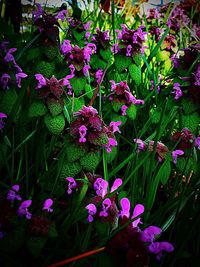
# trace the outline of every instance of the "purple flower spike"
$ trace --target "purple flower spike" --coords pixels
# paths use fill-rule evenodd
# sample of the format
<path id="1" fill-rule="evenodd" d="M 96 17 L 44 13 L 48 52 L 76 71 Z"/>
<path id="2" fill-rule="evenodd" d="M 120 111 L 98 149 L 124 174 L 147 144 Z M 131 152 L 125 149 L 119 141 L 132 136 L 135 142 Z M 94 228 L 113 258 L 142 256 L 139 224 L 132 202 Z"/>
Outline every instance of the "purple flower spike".
<path id="1" fill-rule="evenodd" d="M 65 55 L 71 52 L 72 51 L 72 47 L 70 43 L 70 40 L 64 40 L 63 44 L 61 46 L 61 52 L 64 56 Z"/>
<path id="2" fill-rule="evenodd" d="M 18 49 L 14 48 L 10 48 L 7 53 L 5 57 L 4 58 L 5 61 L 8 62 L 14 62 L 15 64 L 15 60 L 13 55 L 11 54 L 13 53 Z"/>
<path id="3" fill-rule="evenodd" d="M 79 142 L 86 142 L 86 138 L 85 138 L 87 131 L 87 127 L 83 125 L 82 124 L 79 128 L 79 133 L 80 135 Z"/>
<path id="4" fill-rule="evenodd" d="M 144 211 L 144 206 L 141 204 L 137 204 L 134 209 L 133 214 L 134 215 L 130 218 L 133 219 L 137 217 L 143 213 Z M 140 222 L 141 224 L 141 218 L 140 218 L 136 219 L 136 220 L 132 222 L 132 225 L 134 228 L 137 227 Z"/>
<path id="5" fill-rule="evenodd" d="M 39 89 L 46 85 L 46 80 L 42 74 L 35 74 L 36 81 L 37 80 L 38 80 L 38 84 L 36 88 L 37 89 Z"/>
<path id="6" fill-rule="evenodd" d="M 112 187 L 111 188 L 110 194 L 111 193 L 116 190 L 119 189 L 117 188 L 121 186 L 123 182 L 122 183 L 122 179 L 118 178 L 116 179 L 115 180 Z"/>
<path id="7" fill-rule="evenodd" d="M 182 92 L 181 87 L 180 89 L 180 84 L 178 83 L 174 83 L 173 87 L 174 91 L 172 91 L 173 95 L 174 93 L 175 95 L 174 99 L 177 100 L 181 97 L 183 93 Z"/>
<path id="8" fill-rule="evenodd" d="M 176 150 L 172 152 L 173 163 L 176 164 L 177 163 L 177 159 L 178 155 L 183 155 L 184 153 L 184 151 L 182 150 Z"/>
<path id="9" fill-rule="evenodd" d="M 49 212 L 53 212 L 53 209 L 51 207 L 53 204 L 53 200 L 51 199 L 46 199 L 44 202 L 42 211 L 43 210 Z"/>
<path id="10" fill-rule="evenodd" d="M 40 16 L 42 16 L 44 12 L 42 8 L 41 4 L 37 3 L 35 5 L 37 6 L 37 10 L 32 12 L 34 19 L 35 22 L 39 17 L 40 19 Z"/>
<path id="11" fill-rule="evenodd" d="M 9 75 L 6 73 L 2 74 L 2 75 L 0 79 L 0 81 L 2 85 L 3 89 L 6 89 L 11 78 L 10 75 Z"/>
<path id="12" fill-rule="evenodd" d="M 134 141 L 138 146 L 138 153 L 140 151 L 144 151 L 145 149 L 145 145 L 144 141 L 141 141 L 143 140 L 136 138 L 138 139 L 134 139 Z"/>
<path id="13" fill-rule="evenodd" d="M 198 147 L 196 148 L 200 150 L 200 136 L 196 138 L 195 141 L 195 147 Z"/>
<path id="14" fill-rule="evenodd" d="M 132 46 L 130 45 L 128 45 L 126 49 L 126 56 L 128 57 L 132 56 L 131 55 Z"/>
<path id="15" fill-rule="evenodd" d="M 84 76 L 86 76 L 87 78 L 88 74 L 89 69 L 91 69 L 91 68 L 89 65 L 85 65 L 83 68 L 83 72 Z"/>
<path id="16" fill-rule="evenodd" d="M 130 217 L 130 202 L 128 198 L 122 198 L 120 201 L 120 205 L 122 209 L 119 214 L 119 217 L 123 218 L 124 216 L 128 218 Z"/>
<path id="17" fill-rule="evenodd" d="M 102 69 L 101 69 L 97 70 L 97 71 L 95 75 L 95 76 L 97 80 L 97 84 L 99 85 L 101 83 L 103 75 L 103 73 Z"/>
<path id="18" fill-rule="evenodd" d="M 89 42 L 83 50 L 84 58 L 88 64 L 90 61 L 90 56 L 94 53 L 96 53 L 96 45 L 91 43 L 90 44 Z"/>
<path id="19" fill-rule="evenodd" d="M 102 209 L 103 209 L 100 213 L 99 215 L 102 217 L 107 217 L 108 215 L 108 211 L 111 205 L 111 200 L 108 198 L 106 198 L 102 203 Z"/>
<path id="20" fill-rule="evenodd" d="M 117 132 L 120 133 L 122 132 L 120 131 L 118 126 L 122 125 L 121 124 L 121 121 L 116 121 L 118 122 L 111 121 L 109 125 L 109 126 L 112 130 L 112 134 L 113 133 Z"/>
<path id="21" fill-rule="evenodd" d="M 103 199 L 104 197 L 107 193 L 108 183 L 107 181 L 101 178 L 97 178 L 96 181 L 95 181 L 93 186 L 96 191 L 96 193 L 97 195 L 102 197 Z"/>
<path id="22" fill-rule="evenodd" d="M 28 210 L 28 207 L 31 205 L 32 201 L 33 200 L 27 200 L 23 201 L 20 205 L 20 207 L 19 207 L 17 212 L 19 216 L 25 216 L 27 220 L 28 219 L 31 219 L 32 215 Z"/>
<path id="23" fill-rule="evenodd" d="M 17 184 L 15 185 L 14 185 L 10 188 L 13 188 L 9 190 L 7 196 L 7 200 L 9 200 L 13 202 L 15 199 L 21 201 L 21 199 L 22 199 L 18 193 L 18 192 L 20 188 L 21 187 Z"/>
<path id="24" fill-rule="evenodd" d="M 141 240 L 145 242 L 153 242 L 155 238 L 155 236 L 160 235 L 162 231 L 162 229 L 156 226 L 150 226 L 148 227 L 141 232 Z"/>
<path id="25" fill-rule="evenodd" d="M 59 12 L 58 13 L 55 17 L 57 19 L 59 19 L 63 22 L 65 19 L 68 13 L 68 11 L 66 10 L 62 10 Z"/>
<path id="26" fill-rule="evenodd" d="M 173 245 L 168 242 L 154 242 L 148 246 L 149 251 L 154 254 L 157 254 L 157 259 L 160 260 L 162 256 L 162 252 L 163 250 L 167 252 L 173 252 L 174 250 L 174 249 Z"/>
<path id="27" fill-rule="evenodd" d="M 108 140 L 108 144 L 106 145 L 106 149 L 107 153 L 110 153 L 112 151 L 112 147 L 118 146 L 117 145 L 117 141 L 113 138 L 109 138 Z"/>
<path id="28" fill-rule="evenodd" d="M 7 116 L 5 113 L 1 113 L 0 111 L 0 130 L 4 128 L 5 124 L 5 121 L 4 123 L 3 119 L 8 117 Z"/>
<path id="29" fill-rule="evenodd" d="M 76 188 L 77 184 L 74 178 L 72 177 L 66 177 L 68 178 L 64 179 L 68 181 L 68 188 L 67 193 L 70 194 L 72 193 L 72 189 L 75 188 Z"/>
<path id="30" fill-rule="evenodd" d="M 121 108 L 122 114 L 122 116 L 126 116 L 126 110 L 129 108 L 125 105 L 124 104 Z"/>
<path id="31" fill-rule="evenodd" d="M 94 220 L 93 216 L 97 213 L 97 209 L 95 205 L 91 203 L 92 204 L 88 204 L 86 207 L 86 208 L 88 211 L 88 219 L 87 217 L 88 222 L 92 222 Z"/>
<path id="32" fill-rule="evenodd" d="M 22 78 L 26 78 L 28 75 L 22 72 L 21 73 L 17 73 L 16 76 L 16 82 L 18 87 L 21 88 L 21 80 Z"/>

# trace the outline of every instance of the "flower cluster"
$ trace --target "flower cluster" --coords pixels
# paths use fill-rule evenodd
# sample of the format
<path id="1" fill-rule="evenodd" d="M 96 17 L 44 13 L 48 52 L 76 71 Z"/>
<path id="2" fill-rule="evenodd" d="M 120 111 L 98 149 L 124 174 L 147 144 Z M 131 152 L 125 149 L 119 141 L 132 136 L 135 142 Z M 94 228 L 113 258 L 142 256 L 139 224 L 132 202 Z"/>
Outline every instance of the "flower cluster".
<path id="1" fill-rule="evenodd" d="M 94 53 L 96 53 L 96 45 L 91 43 L 88 43 L 84 48 L 80 48 L 78 45 L 72 46 L 70 40 L 64 40 L 61 46 L 61 53 L 65 56 L 65 60 L 66 60 L 68 65 L 74 66 L 75 71 L 76 69 L 76 74 L 80 74 L 79 73 L 82 69 L 82 71 L 85 76 L 87 76 L 87 73 L 90 68 L 89 64 L 90 62 L 91 55 Z"/>
<path id="2" fill-rule="evenodd" d="M 88 145 L 90 147 L 98 148 L 99 147 L 105 147 L 107 151 L 107 152 L 111 152 L 112 148 L 112 147 L 117 146 L 117 142 L 114 135 L 115 132 L 120 132 L 118 126 L 121 124 L 118 122 L 111 122 L 109 126 L 106 126 L 102 120 L 99 116 L 97 110 L 90 106 L 89 107 L 83 106 L 83 108 L 74 114 L 75 118 L 73 122 L 71 123 L 70 128 L 70 133 L 72 137 L 80 143 L 84 143 Z"/>
<path id="3" fill-rule="evenodd" d="M 107 217 L 111 219 L 112 222 L 114 220 L 113 215 L 116 217 L 117 211 L 114 197 L 110 198 L 106 197 L 106 195 L 113 192 L 119 188 L 122 184 L 122 180 L 119 178 L 115 179 L 109 193 L 108 188 L 109 185 L 107 181 L 101 178 L 96 178 L 96 179 L 93 184 L 93 187 L 96 192 L 96 196 L 93 200 L 93 203 L 87 204 L 86 208 L 88 212 L 88 219 L 87 217 L 88 222 L 92 222 L 94 219 L 94 215 L 101 217 Z M 98 204 L 101 200 L 102 202 L 101 209 L 99 210 L 96 206 L 95 204 Z"/>
<path id="4" fill-rule="evenodd" d="M 155 141 L 151 140 L 147 142 L 145 142 L 140 139 L 134 139 L 134 142 L 138 145 L 138 149 L 139 153 L 141 151 L 148 151 L 152 152 L 154 149 L 154 147 Z M 167 146 L 166 146 L 162 143 L 161 142 L 157 142 L 155 152 L 156 150 L 156 154 L 159 162 L 162 162 L 164 159 L 169 150 L 168 150 Z"/>
<path id="5" fill-rule="evenodd" d="M 117 39 L 119 40 L 119 44 L 114 44 L 112 48 L 112 50 L 115 54 L 119 53 L 124 55 L 130 57 L 141 52 L 142 54 L 144 51 L 143 43 L 145 40 L 145 36 L 147 33 L 142 30 L 144 27 L 145 26 L 141 26 L 136 30 L 134 30 L 128 29 L 126 25 L 122 24 L 122 26 L 121 24 L 122 30 L 116 30 L 118 34 L 118 35 Z"/>
<path id="6" fill-rule="evenodd" d="M 72 94 L 72 88 L 69 80 L 74 77 L 74 69 L 72 66 L 71 70 L 71 74 L 67 75 L 65 78 L 58 80 L 53 76 L 50 79 L 46 78 L 41 74 L 35 74 L 35 77 L 38 82 L 37 87 L 36 85 L 36 90 L 38 90 L 39 97 L 43 99 L 53 98 L 54 99 L 60 99 L 65 92 L 63 86 L 67 86 L 68 92 L 68 94 Z"/>
<path id="7" fill-rule="evenodd" d="M 96 32 L 97 33 L 93 34 L 91 41 L 95 44 L 97 48 L 97 53 L 99 48 L 100 50 L 101 48 L 106 49 L 108 46 L 109 48 L 110 42 L 110 32 L 109 30 L 103 31 L 102 31 L 98 28 L 96 28 Z"/>
<path id="8" fill-rule="evenodd" d="M 130 91 L 130 89 L 126 81 L 121 81 L 121 82 L 116 84 L 115 81 L 111 80 L 111 92 L 110 97 L 109 99 L 113 102 L 111 103 L 116 103 L 121 104 L 121 109 L 123 117 L 124 116 L 126 115 L 126 111 L 131 104 L 137 105 L 144 104 L 144 100 L 136 99 Z"/>
<path id="9" fill-rule="evenodd" d="M 179 7 L 176 7 L 172 12 L 171 16 L 168 18 L 167 25 L 171 30 L 176 31 L 180 30 L 181 25 L 186 26 L 184 25 L 188 25 L 190 21 L 189 17 L 185 14 L 184 10 Z"/>
<path id="10" fill-rule="evenodd" d="M 9 89 L 9 86 L 12 84 L 16 83 L 16 84 L 18 88 L 21 88 L 21 79 L 28 77 L 26 76 L 28 75 L 24 73 L 18 64 L 17 64 L 13 54 L 18 49 L 14 48 L 8 48 L 8 45 L 9 43 L 5 41 L 3 41 L 0 45 L 0 61 L 1 65 L 0 72 L 0 87 L 4 90 Z"/>

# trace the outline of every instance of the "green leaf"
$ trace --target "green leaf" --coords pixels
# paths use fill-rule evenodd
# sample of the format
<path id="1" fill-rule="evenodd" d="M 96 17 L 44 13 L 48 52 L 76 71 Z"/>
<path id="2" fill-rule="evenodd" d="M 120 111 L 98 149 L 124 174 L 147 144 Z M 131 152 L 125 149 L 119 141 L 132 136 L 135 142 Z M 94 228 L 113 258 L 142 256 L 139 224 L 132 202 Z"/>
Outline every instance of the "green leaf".
<path id="1" fill-rule="evenodd" d="M 141 67 L 136 65 L 137 64 L 131 64 L 129 67 L 129 71 L 131 78 L 135 81 L 136 85 L 140 85 L 141 83 Z"/>
<path id="2" fill-rule="evenodd" d="M 58 236 L 58 232 L 57 232 L 55 223 L 53 223 L 50 227 L 48 234 L 48 237 L 53 238 Z"/>
<path id="3" fill-rule="evenodd" d="M 171 171 L 171 166 L 170 161 L 166 161 L 166 164 L 163 164 L 163 168 L 161 169 L 160 170 L 160 177 L 161 175 L 160 180 L 163 185 L 164 185 L 166 184 L 170 175 Z"/>

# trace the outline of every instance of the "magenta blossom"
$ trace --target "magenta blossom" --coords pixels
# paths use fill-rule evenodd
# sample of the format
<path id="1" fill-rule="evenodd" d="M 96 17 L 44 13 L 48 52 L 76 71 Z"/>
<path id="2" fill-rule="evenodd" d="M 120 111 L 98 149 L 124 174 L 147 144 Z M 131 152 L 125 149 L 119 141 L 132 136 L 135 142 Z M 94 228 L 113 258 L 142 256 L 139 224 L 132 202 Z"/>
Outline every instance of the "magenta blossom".
<path id="1" fill-rule="evenodd" d="M 172 152 L 173 163 L 176 164 L 177 162 L 177 157 L 183 155 L 184 153 L 184 151 L 182 150 L 176 150 Z"/>
<path id="2" fill-rule="evenodd" d="M 180 89 L 180 84 L 178 83 L 174 83 L 173 87 L 174 91 L 172 91 L 173 95 L 174 93 L 175 95 L 174 99 L 177 100 L 181 97 L 183 93 L 182 92 L 181 87 Z"/>
<path id="3" fill-rule="evenodd" d="M 130 216 L 130 202 L 128 198 L 122 198 L 120 201 L 121 211 L 120 211 L 118 216 L 122 218 L 125 216 L 125 217 L 129 218 Z M 141 204 L 137 204 L 134 209 L 133 211 L 133 215 L 132 215 L 131 219 L 133 219 L 137 217 L 143 213 L 144 213 L 144 206 Z M 141 218 L 140 218 L 136 219 L 136 220 L 132 222 L 132 227 L 134 228 L 138 226 L 141 222 Z"/>
<path id="4" fill-rule="evenodd" d="M 75 189 L 77 186 L 77 184 L 74 178 L 72 177 L 68 177 L 64 179 L 68 181 L 68 186 L 67 193 L 70 194 L 72 193 L 72 189 Z"/>
<path id="5" fill-rule="evenodd" d="M 97 213 L 97 209 L 95 205 L 91 203 L 87 205 L 86 208 L 88 212 L 88 219 L 87 217 L 88 222 L 92 222 L 94 220 L 93 216 Z"/>
<path id="6" fill-rule="evenodd" d="M 150 226 L 148 227 L 141 232 L 141 240 L 145 242 L 153 242 L 155 239 L 155 237 L 161 235 L 162 231 L 162 229 L 156 226 Z"/>
<path id="7" fill-rule="evenodd" d="M 53 209 L 51 207 L 53 204 L 53 200 L 51 199 L 46 199 L 44 202 L 42 210 L 49 212 L 53 212 Z"/>
<path id="8" fill-rule="evenodd" d="M 97 71 L 95 75 L 97 82 L 97 83 L 99 86 L 102 81 L 103 76 L 103 72 L 102 69 L 101 69 L 97 70 Z"/>
<path id="9" fill-rule="evenodd" d="M 99 216 L 103 217 L 107 217 L 108 215 L 108 211 L 112 204 L 111 200 L 108 198 L 107 198 L 103 200 L 102 205 L 102 210 L 99 214 Z"/>
<path id="10" fill-rule="evenodd" d="M 1 113 L 0 111 L 0 130 L 4 128 L 5 124 L 5 121 L 4 123 L 3 119 L 8 117 L 7 116 L 5 113 Z"/>
<path id="11" fill-rule="evenodd" d="M 42 4 L 36 3 L 35 4 L 37 8 L 37 10 L 32 12 L 34 20 L 35 21 L 40 18 L 43 14 L 44 12 L 41 5 Z"/>
<path id="12" fill-rule="evenodd" d="M 69 53 L 71 53 L 72 49 L 72 47 L 70 43 L 70 40 L 64 40 L 62 45 L 61 46 L 61 52 L 64 56 L 65 55 Z"/>
<path id="13" fill-rule="evenodd" d="M 35 77 L 38 82 L 38 84 L 36 88 L 37 89 L 39 89 L 46 85 L 46 81 L 45 77 L 41 74 L 35 74 Z"/>
<path id="14" fill-rule="evenodd" d="M 149 251 L 154 254 L 157 254 L 157 260 L 160 260 L 162 256 L 162 252 L 164 251 L 168 252 L 172 252 L 174 251 L 174 247 L 171 243 L 167 242 L 155 242 L 151 243 L 148 247 Z"/>
<path id="15" fill-rule="evenodd" d="M 83 125 L 82 124 L 80 128 L 79 126 L 79 133 L 80 135 L 79 142 L 86 142 L 86 138 L 85 138 L 87 131 L 87 127 L 86 127 Z"/>
<path id="16" fill-rule="evenodd" d="M 109 126 L 111 129 L 112 133 L 119 132 L 117 133 L 121 133 L 121 132 L 118 126 L 120 126 L 122 122 L 120 121 L 114 122 L 116 121 L 111 121 L 109 125 Z"/>
<path id="17" fill-rule="evenodd" d="M 117 141 L 113 138 L 108 138 L 108 144 L 106 145 L 105 146 L 107 153 L 110 153 L 112 151 L 112 147 L 118 146 L 117 145 Z"/>
<path id="18" fill-rule="evenodd" d="M 143 151 L 144 151 L 146 147 L 145 142 L 140 139 L 136 138 L 135 140 L 134 138 L 134 142 L 138 145 L 138 152 Z"/>
<path id="19" fill-rule="evenodd" d="M 88 76 L 89 75 L 88 71 L 90 71 L 88 70 L 92 68 L 88 65 L 85 65 L 83 68 L 83 72 L 84 76 Z"/>
<path id="20" fill-rule="evenodd" d="M 108 193 L 108 182 L 105 180 L 101 178 L 97 178 L 95 181 L 93 186 L 96 191 L 97 196 L 101 196 L 103 199 Z M 110 193 L 111 193 L 118 189 L 118 187 L 122 185 L 122 180 L 120 178 L 116 178 L 114 182 L 112 187 L 111 188 Z"/>
<path id="21" fill-rule="evenodd" d="M 22 72 L 18 73 L 14 76 L 16 76 L 16 82 L 18 87 L 21 88 L 21 80 L 22 78 L 26 78 L 28 75 Z"/>
<path id="22" fill-rule="evenodd" d="M 126 116 L 127 115 L 126 112 L 126 110 L 129 108 L 125 105 L 124 104 L 121 108 L 122 114 L 122 116 Z"/>
<path id="23" fill-rule="evenodd" d="M 8 192 L 7 196 L 7 200 L 9 200 L 13 202 L 15 199 L 21 201 L 22 199 L 20 195 L 18 194 L 20 187 L 17 183 L 15 186 L 14 184 Z"/>
<path id="24" fill-rule="evenodd" d="M 19 216 L 25 216 L 27 220 L 28 219 L 31 219 L 32 215 L 28 210 L 28 209 L 32 202 L 32 200 L 27 200 L 23 201 L 20 205 L 20 207 L 19 207 L 17 212 Z"/>
<path id="25" fill-rule="evenodd" d="M 59 11 L 55 17 L 57 19 L 59 19 L 63 22 L 65 20 L 68 13 L 69 12 L 65 9 L 63 10 L 60 11 L 60 13 Z"/>
<path id="26" fill-rule="evenodd" d="M 200 150 L 200 137 L 199 135 L 196 139 L 195 137 L 195 147 L 198 147 L 196 148 Z"/>

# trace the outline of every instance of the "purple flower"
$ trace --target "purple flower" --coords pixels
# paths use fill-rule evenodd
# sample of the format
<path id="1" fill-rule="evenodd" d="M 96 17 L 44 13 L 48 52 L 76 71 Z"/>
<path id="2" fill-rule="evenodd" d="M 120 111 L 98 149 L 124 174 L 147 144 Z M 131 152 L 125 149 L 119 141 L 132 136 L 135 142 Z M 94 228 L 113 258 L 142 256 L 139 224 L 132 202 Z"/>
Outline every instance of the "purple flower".
<path id="1" fill-rule="evenodd" d="M 92 21 L 88 21 L 88 22 L 83 25 L 83 26 L 86 32 L 87 31 L 89 30 L 92 23 Z"/>
<path id="2" fill-rule="evenodd" d="M 131 56 L 132 47 L 133 46 L 129 45 L 126 47 L 126 56 L 129 57 Z"/>
<path id="3" fill-rule="evenodd" d="M 108 211 L 110 207 L 112 204 L 111 205 L 111 200 L 108 198 L 106 198 L 102 203 L 102 210 L 99 215 L 99 216 L 106 217 L 108 216 Z"/>
<path id="4" fill-rule="evenodd" d="M 200 150 L 200 136 L 196 138 L 195 139 L 195 146 L 198 147 L 196 148 Z"/>
<path id="5" fill-rule="evenodd" d="M 152 242 L 154 241 L 156 236 L 161 234 L 162 233 L 162 229 L 156 226 L 150 226 L 148 227 L 141 232 L 141 240 L 145 242 Z"/>
<path id="6" fill-rule="evenodd" d="M 80 135 L 79 142 L 86 142 L 86 138 L 85 138 L 87 131 L 87 127 L 83 125 L 82 124 L 79 128 L 79 133 Z"/>
<path id="7" fill-rule="evenodd" d="M 172 152 L 173 163 L 176 164 L 177 163 L 177 159 L 178 155 L 183 155 L 184 153 L 184 151 L 182 150 L 176 150 Z"/>
<path id="8" fill-rule="evenodd" d="M 114 179 L 116 180 L 114 181 L 112 186 L 110 192 L 111 193 L 118 189 L 122 184 L 122 179 L 120 178 L 116 178 L 118 179 Z"/>
<path id="9" fill-rule="evenodd" d="M 101 178 L 97 178 L 95 181 L 93 186 L 96 191 L 96 193 L 97 195 L 102 197 L 103 199 L 104 197 L 107 193 L 108 186 L 108 182 L 105 180 Z"/>
<path id="10" fill-rule="evenodd" d="M 91 69 L 92 68 L 88 65 L 85 65 L 83 68 L 83 72 L 84 76 L 88 76 L 88 72 L 90 68 Z"/>
<path id="11" fill-rule="evenodd" d="M 113 134 L 116 132 L 121 133 L 121 131 L 120 131 L 118 126 L 120 126 L 122 122 L 120 121 L 114 122 L 116 121 L 111 121 L 109 125 L 109 127 L 110 127 Z"/>
<path id="12" fill-rule="evenodd" d="M 34 22 L 35 21 L 42 16 L 44 12 L 42 8 L 41 4 L 37 3 L 35 5 L 37 6 L 37 10 L 32 12 L 34 18 Z"/>
<path id="13" fill-rule="evenodd" d="M 174 91 L 172 91 L 173 95 L 174 93 L 175 95 L 174 99 L 177 100 L 182 96 L 182 90 L 180 88 L 180 84 L 178 83 L 174 83 L 173 87 Z"/>
<path id="14" fill-rule="evenodd" d="M 103 73 L 102 69 L 99 69 L 99 71 L 98 69 L 95 75 L 95 76 L 97 80 L 97 84 L 100 85 L 101 81 L 102 81 Z"/>
<path id="15" fill-rule="evenodd" d="M 88 211 L 88 219 L 87 217 L 88 222 L 92 222 L 94 220 L 93 216 L 97 213 L 97 209 L 95 205 L 91 203 L 92 204 L 88 204 L 86 207 L 86 208 Z"/>
<path id="16" fill-rule="evenodd" d="M 66 177 L 68 178 L 64 179 L 68 181 L 68 186 L 67 193 L 70 194 L 72 193 L 72 189 L 77 187 L 77 184 L 74 178 L 72 177 Z"/>
<path id="17" fill-rule="evenodd" d="M 11 78 L 10 75 L 7 74 L 7 73 L 3 73 L 5 74 L 2 74 L 0 81 L 3 87 L 3 89 L 6 89 Z"/>
<path id="18" fill-rule="evenodd" d="M 105 146 L 107 152 L 110 153 L 112 151 L 112 147 L 118 146 L 117 145 L 117 141 L 113 138 L 108 138 L 108 144 L 106 145 Z"/>
<path id="19" fill-rule="evenodd" d="M 118 216 L 122 218 L 125 216 L 125 217 L 129 218 L 130 216 L 130 202 L 128 198 L 122 198 L 120 201 L 121 211 L 120 211 Z M 141 204 L 137 204 L 134 209 L 133 211 L 133 215 L 132 215 L 131 219 L 133 219 L 137 217 L 143 213 L 144 211 L 144 206 Z M 137 227 L 140 222 L 141 224 L 141 218 L 138 218 L 138 219 L 132 222 L 132 227 L 135 228 Z"/>
<path id="20" fill-rule="evenodd" d="M 44 202 L 42 210 L 49 212 L 53 212 L 53 209 L 51 207 L 53 204 L 53 200 L 51 199 L 46 199 Z"/>
<path id="21" fill-rule="evenodd" d="M 36 88 L 37 89 L 39 89 L 46 85 L 46 80 L 42 74 L 35 74 L 36 81 L 37 80 L 38 80 L 38 84 Z"/>
<path id="22" fill-rule="evenodd" d="M 155 242 L 151 243 L 148 247 L 149 251 L 154 254 L 157 254 L 157 258 L 159 261 L 162 256 L 162 251 L 171 252 L 175 251 L 174 250 L 174 249 L 173 245 L 168 242 Z"/>
<path id="23" fill-rule="evenodd" d="M 85 36 L 86 40 L 88 40 L 91 34 L 90 32 L 86 32 Z"/>
<path id="24" fill-rule="evenodd" d="M 22 72 L 21 73 L 17 73 L 16 75 L 16 79 L 17 85 L 20 89 L 21 87 L 21 80 L 22 78 L 26 78 L 27 76 L 28 75 Z"/>
<path id="25" fill-rule="evenodd" d="M 88 107 L 84 106 L 83 105 L 82 109 L 77 112 L 74 113 L 75 116 L 77 116 L 81 115 L 85 117 L 92 117 L 98 114 L 98 111 L 94 108 L 91 106 Z"/>
<path id="26" fill-rule="evenodd" d="M 5 124 L 5 121 L 4 123 L 3 119 L 8 117 L 7 116 L 5 113 L 1 113 L 0 111 L 0 130 L 4 128 Z"/>
<path id="27" fill-rule="evenodd" d="M 20 195 L 19 196 L 18 192 L 20 188 L 21 187 L 17 184 L 15 185 L 14 185 L 10 188 L 13 188 L 9 190 L 7 196 L 7 200 L 9 200 L 13 202 L 15 199 L 21 201 L 22 199 Z"/>
<path id="28" fill-rule="evenodd" d="M 65 19 L 68 13 L 68 11 L 66 10 L 62 10 L 59 12 L 58 13 L 55 17 L 57 19 L 59 19 L 63 22 Z"/>
<path id="29" fill-rule="evenodd" d="M 126 116 L 126 110 L 129 108 L 125 105 L 124 104 L 121 108 L 122 114 L 122 116 Z"/>
<path id="30" fill-rule="evenodd" d="M 89 42 L 83 50 L 84 58 L 88 64 L 90 61 L 90 56 L 94 53 L 96 53 L 96 45 L 91 43 L 90 44 Z"/>
<path id="31" fill-rule="evenodd" d="M 134 142 L 138 145 L 138 151 L 144 151 L 145 149 L 145 142 L 140 139 L 136 138 L 135 140 L 134 138 Z"/>
<path id="32" fill-rule="evenodd" d="M 176 57 L 178 55 L 174 54 L 173 54 L 170 59 L 173 63 L 174 68 L 178 68 L 180 65 L 179 59 Z"/>
<path id="33" fill-rule="evenodd" d="M 111 48 L 111 52 L 115 54 L 117 54 L 118 53 L 120 49 L 119 50 L 119 45 L 117 44 L 113 44 L 113 46 Z"/>
<path id="34" fill-rule="evenodd" d="M 97 178 L 95 181 L 93 186 L 96 191 L 97 196 L 101 196 L 103 199 L 105 196 L 108 192 L 108 182 L 105 180 L 101 178 Z M 111 188 L 110 193 L 111 193 L 118 189 L 122 184 L 122 180 L 119 178 L 117 178 L 113 183 L 112 187 Z"/>
<path id="35" fill-rule="evenodd" d="M 19 207 L 17 212 L 19 216 L 25 216 L 27 220 L 28 219 L 31 219 L 32 215 L 28 210 L 28 209 L 32 202 L 32 200 L 27 200 L 23 201 L 20 205 L 20 207 Z"/>
<path id="36" fill-rule="evenodd" d="M 18 49 L 15 48 L 10 48 L 6 54 L 4 58 L 5 61 L 8 62 L 14 62 L 15 64 L 15 60 L 13 55 L 11 54 L 13 53 Z"/>
<path id="37" fill-rule="evenodd" d="M 70 40 L 64 40 L 63 44 L 61 46 L 61 53 L 64 55 L 68 54 L 66 53 L 71 53 L 72 49 L 72 47 L 70 43 Z"/>

